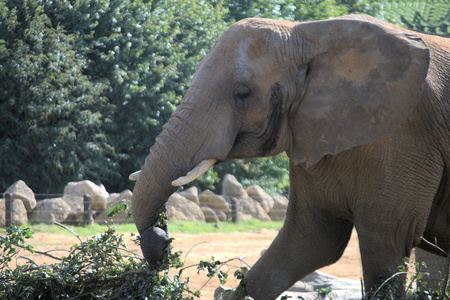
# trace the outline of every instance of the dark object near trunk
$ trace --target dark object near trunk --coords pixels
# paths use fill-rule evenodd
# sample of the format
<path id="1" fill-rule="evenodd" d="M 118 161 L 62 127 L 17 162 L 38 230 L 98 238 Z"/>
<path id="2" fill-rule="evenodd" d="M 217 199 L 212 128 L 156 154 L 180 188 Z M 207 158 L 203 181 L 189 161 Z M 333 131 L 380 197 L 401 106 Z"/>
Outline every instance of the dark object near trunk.
<path id="1" fill-rule="evenodd" d="M 157 263 L 162 261 L 165 250 L 167 248 L 167 244 L 166 240 L 168 237 L 167 233 L 162 229 L 158 227 L 150 227 L 144 231 L 141 235 L 141 248 L 144 256 L 152 268 L 157 268 Z"/>

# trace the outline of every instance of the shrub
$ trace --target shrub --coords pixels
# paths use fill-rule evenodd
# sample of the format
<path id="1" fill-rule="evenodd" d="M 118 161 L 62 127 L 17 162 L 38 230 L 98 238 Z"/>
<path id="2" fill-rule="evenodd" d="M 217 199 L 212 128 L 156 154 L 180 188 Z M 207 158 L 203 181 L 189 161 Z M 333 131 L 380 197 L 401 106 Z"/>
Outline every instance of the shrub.
<path id="1" fill-rule="evenodd" d="M 151 270 L 143 258 L 139 255 L 127 250 L 121 235 L 116 234 L 114 228 L 109 227 L 106 232 L 93 237 L 84 242 L 80 238 L 80 244 L 73 245 L 66 256 L 56 257 L 47 252 L 35 251 L 32 246 L 26 245 L 25 240 L 33 237 L 33 232 L 28 228 L 19 228 L 14 226 L 7 228 L 6 237 L 0 237 L 0 246 L 3 250 L 0 260 L 0 299 L 68 299 L 124 299 L 128 298 L 167 299 L 192 299 L 199 296 L 201 292 L 189 290 L 188 279 L 183 280 L 179 274 L 169 277 L 169 268 L 180 268 L 182 264 L 179 258 L 181 252 L 171 253 L 169 244 L 168 255 L 158 270 Z M 24 264 L 12 269 L 9 265 L 21 249 L 31 252 L 38 252 L 58 260 L 59 262 L 47 265 L 38 265 L 30 259 Z"/>

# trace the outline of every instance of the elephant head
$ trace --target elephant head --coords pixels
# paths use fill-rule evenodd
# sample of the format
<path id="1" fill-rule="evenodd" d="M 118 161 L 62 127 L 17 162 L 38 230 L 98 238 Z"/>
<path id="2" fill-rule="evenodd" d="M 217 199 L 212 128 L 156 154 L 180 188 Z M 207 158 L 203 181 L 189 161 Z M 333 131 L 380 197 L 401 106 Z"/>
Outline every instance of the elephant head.
<path id="1" fill-rule="evenodd" d="M 155 223 L 169 196 L 181 185 L 196 178 L 214 164 L 233 159 L 269 156 L 286 151 L 293 165 L 309 168 L 328 154 L 332 155 L 355 146 L 364 144 L 394 132 L 418 103 L 428 65 L 428 49 L 418 36 L 373 20 L 355 17 L 313 22 L 296 23 L 263 19 L 246 19 L 236 23 L 223 33 L 197 68 L 190 87 L 176 111 L 165 125 L 146 159 L 141 172 L 132 176 L 137 178 L 132 204 L 134 220 L 142 239 L 142 251 L 149 262 L 154 263 L 161 259 L 165 245 L 165 231 L 155 228 Z"/>

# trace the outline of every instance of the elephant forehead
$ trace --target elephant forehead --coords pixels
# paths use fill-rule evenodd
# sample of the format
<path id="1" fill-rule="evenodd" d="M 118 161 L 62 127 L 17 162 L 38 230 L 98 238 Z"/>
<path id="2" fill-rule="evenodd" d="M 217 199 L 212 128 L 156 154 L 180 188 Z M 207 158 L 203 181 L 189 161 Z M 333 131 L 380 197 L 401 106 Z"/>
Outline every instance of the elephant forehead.
<path id="1" fill-rule="evenodd" d="M 251 42 L 247 41 L 243 42 L 241 42 L 239 48 L 236 59 L 235 68 L 235 72 L 238 72 L 237 73 L 245 78 L 249 78 L 253 77 L 254 73 L 251 69 L 250 66 L 249 47 L 250 49 Z"/>
<path id="2" fill-rule="evenodd" d="M 246 81 L 255 79 L 256 75 L 266 69 L 269 63 L 274 61 L 272 55 L 274 51 L 270 39 L 267 35 L 260 35 L 252 31 L 243 33 L 242 31 L 225 31 L 202 62 L 201 66 L 198 73 L 202 73 L 199 77 L 209 81 L 217 76 L 228 75 L 221 78 L 229 77 L 236 81 Z"/>

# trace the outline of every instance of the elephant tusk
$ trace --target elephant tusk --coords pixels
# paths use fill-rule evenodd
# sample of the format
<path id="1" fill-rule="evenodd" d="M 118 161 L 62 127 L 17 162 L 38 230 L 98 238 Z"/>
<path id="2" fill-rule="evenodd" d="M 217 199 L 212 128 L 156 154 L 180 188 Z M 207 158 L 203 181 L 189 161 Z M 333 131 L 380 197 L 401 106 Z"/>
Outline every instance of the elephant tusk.
<path id="1" fill-rule="evenodd" d="M 194 168 L 184 176 L 181 177 L 173 181 L 172 180 L 172 185 L 175 186 L 180 186 L 188 183 L 196 179 L 206 172 L 209 168 L 215 164 L 217 160 L 215 159 L 207 159 L 209 160 L 204 160 L 202 161 Z"/>
<path id="2" fill-rule="evenodd" d="M 129 180 L 134 181 L 138 180 L 140 176 L 141 170 L 137 171 L 129 175 Z"/>

